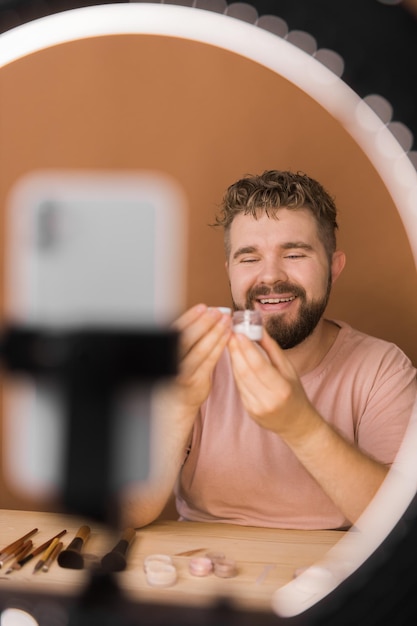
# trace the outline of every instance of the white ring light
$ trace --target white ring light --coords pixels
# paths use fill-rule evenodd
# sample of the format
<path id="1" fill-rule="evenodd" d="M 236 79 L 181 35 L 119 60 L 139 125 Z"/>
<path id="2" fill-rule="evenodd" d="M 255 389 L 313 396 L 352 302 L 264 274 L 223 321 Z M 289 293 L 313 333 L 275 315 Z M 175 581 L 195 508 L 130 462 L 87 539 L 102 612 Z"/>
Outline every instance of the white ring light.
<path id="1" fill-rule="evenodd" d="M 177 5 L 139 4 L 135 3 L 95 6 L 58 13 L 23 25 L 6 32 L 0 36 L 0 68 L 29 54 L 63 43 L 86 38 L 125 34 L 147 34 L 188 39 L 225 49 L 263 65 L 291 82 L 315 100 L 347 130 L 379 173 L 396 205 L 408 235 L 415 261 L 417 256 L 417 171 L 391 131 L 366 103 L 339 78 L 313 57 L 296 47 L 288 41 L 260 28 L 229 16 Z M 278 615 L 290 617 L 305 611 L 327 595 L 367 560 L 381 544 L 401 518 L 417 491 L 417 407 L 416 403 L 408 431 L 392 469 L 380 490 L 355 525 L 355 531 L 348 532 L 321 562 L 308 569 L 293 581 L 276 591 L 273 600 L 273 608 Z"/>

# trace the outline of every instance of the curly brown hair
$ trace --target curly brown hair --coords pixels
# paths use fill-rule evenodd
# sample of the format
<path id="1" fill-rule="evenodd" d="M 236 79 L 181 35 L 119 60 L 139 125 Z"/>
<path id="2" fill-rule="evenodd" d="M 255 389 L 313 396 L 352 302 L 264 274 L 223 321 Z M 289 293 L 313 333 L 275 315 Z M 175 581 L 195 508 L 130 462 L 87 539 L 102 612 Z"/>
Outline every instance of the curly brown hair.
<path id="1" fill-rule="evenodd" d="M 277 219 L 277 209 L 282 208 L 294 209 L 305 208 L 310 210 L 316 219 L 319 235 L 330 261 L 336 248 L 337 210 L 334 201 L 320 183 L 301 172 L 294 173 L 289 171 L 268 170 L 259 175 L 248 175 L 229 186 L 224 196 L 220 212 L 216 219 L 215 225 L 224 227 L 225 246 L 227 258 L 230 254 L 230 227 L 235 217 L 240 214 L 250 215 L 257 219 L 264 213 L 270 218 Z"/>

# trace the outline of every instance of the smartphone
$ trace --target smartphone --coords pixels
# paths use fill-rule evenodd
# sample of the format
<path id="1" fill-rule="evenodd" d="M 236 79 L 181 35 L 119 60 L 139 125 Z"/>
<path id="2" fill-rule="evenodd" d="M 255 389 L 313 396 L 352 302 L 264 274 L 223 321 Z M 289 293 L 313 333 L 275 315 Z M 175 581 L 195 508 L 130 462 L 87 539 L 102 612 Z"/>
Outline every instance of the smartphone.
<path id="1" fill-rule="evenodd" d="M 178 182 L 161 172 L 63 171 L 35 171 L 18 181 L 9 196 L 6 208 L 5 305 L 5 322 L 25 327 L 40 327 L 50 330 L 93 328 L 137 329 L 168 327 L 183 308 L 186 290 L 187 206 L 185 194 Z M 3 470 L 6 483 L 20 495 L 42 500 L 59 492 L 62 486 L 64 467 L 63 463 L 66 434 L 64 397 L 53 380 L 41 384 L 28 376 L 9 379 L 4 392 L 3 423 Z M 113 470 L 115 485 L 146 476 L 149 463 L 150 402 L 147 389 L 143 386 L 120 398 L 118 415 L 114 423 L 115 458 Z"/>

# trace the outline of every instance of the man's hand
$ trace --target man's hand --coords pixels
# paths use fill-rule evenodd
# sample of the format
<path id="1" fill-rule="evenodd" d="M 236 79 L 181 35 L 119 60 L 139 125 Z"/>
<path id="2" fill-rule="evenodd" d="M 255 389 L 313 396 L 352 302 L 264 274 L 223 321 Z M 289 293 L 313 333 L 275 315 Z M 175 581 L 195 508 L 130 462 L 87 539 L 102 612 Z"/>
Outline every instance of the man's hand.
<path id="1" fill-rule="evenodd" d="M 173 327 L 180 332 L 180 358 L 179 373 L 175 381 L 180 400 L 183 405 L 197 412 L 201 405 L 206 399 L 210 391 L 212 374 L 221 354 L 228 342 L 231 332 L 231 320 L 229 315 L 223 314 L 216 308 L 209 308 L 205 305 L 199 304 L 190 309 L 179 318 Z"/>
<path id="2" fill-rule="evenodd" d="M 249 414 L 259 425 L 280 435 L 285 439 L 308 436 L 309 416 L 315 412 L 307 397 L 297 374 L 294 368 L 283 351 L 264 329 L 263 338 L 259 343 L 265 352 L 243 335 L 237 334 L 230 338 L 229 347 L 234 375 L 241 397 L 244 406 Z"/>

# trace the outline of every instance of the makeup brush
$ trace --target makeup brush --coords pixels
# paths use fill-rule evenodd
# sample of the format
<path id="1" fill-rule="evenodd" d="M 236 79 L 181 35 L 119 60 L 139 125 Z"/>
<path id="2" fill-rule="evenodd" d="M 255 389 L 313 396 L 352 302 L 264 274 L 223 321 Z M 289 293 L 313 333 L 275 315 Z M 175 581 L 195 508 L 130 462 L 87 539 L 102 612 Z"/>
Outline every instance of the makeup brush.
<path id="1" fill-rule="evenodd" d="M 134 528 L 128 528 L 123 532 L 119 541 L 110 552 L 109 552 L 102 558 L 101 563 L 103 569 L 108 572 L 123 571 L 126 567 L 126 554 L 135 536 L 136 532 Z"/>
<path id="2" fill-rule="evenodd" d="M 84 558 L 81 551 L 89 536 L 91 531 L 90 526 L 84 525 L 80 527 L 75 536 L 66 549 L 61 551 L 58 557 L 58 563 L 62 568 L 77 569 L 82 569 L 84 566 Z"/>

